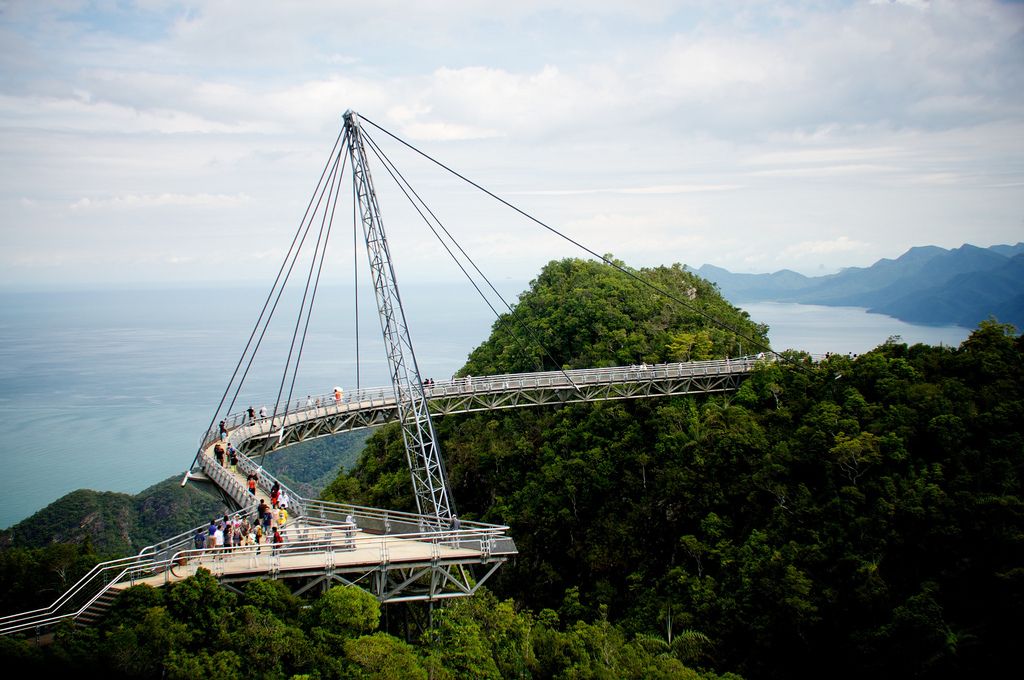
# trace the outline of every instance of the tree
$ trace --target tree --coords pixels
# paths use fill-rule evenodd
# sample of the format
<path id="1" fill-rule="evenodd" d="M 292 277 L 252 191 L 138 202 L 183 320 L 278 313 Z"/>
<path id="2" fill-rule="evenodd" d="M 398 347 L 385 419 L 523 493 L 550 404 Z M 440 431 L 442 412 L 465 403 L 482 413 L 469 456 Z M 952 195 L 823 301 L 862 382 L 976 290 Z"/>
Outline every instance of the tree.
<path id="1" fill-rule="evenodd" d="M 373 632 L 379 627 L 380 605 L 376 598 L 361 588 L 345 586 L 334 586 L 316 600 L 308 612 L 307 617 L 311 625 L 335 634 L 348 635 Z"/>
<path id="2" fill-rule="evenodd" d="M 236 604 L 236 595 L 222 588 L 210 571 L 201 567 L 194 576 L 168 586 L 165 598 L 166 605 L 171 615 L 208 635 L 221 628 L 225 622 L 225 613 Z"/>
<path id="3" fill-rule="evenodd" d="M 361 670 L 360 676 L 369 680 L 426 680 L 427 673 L 415 651 L 411 646 L 386 633 L 375 633 L 345 641 L 344 646 L 346 657 Z"/>

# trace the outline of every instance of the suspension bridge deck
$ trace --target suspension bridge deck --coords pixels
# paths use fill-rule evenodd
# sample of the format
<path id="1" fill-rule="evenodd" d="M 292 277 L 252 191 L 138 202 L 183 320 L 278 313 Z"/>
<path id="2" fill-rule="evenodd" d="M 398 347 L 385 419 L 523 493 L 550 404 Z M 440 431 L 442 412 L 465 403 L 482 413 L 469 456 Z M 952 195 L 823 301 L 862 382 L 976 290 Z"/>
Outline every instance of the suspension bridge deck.
<path id="1" fill-rule="evenodd" d="M 432 416 L 442 416 L 481 411 L 586 402 L 736 391 L 764 356 L 708 361 L 468 377 L 442 381 L 421 387 Z M 341 391 L 340 399 L 331 393 L 292 400 L 271 417 L 251 419 L 243 412 L 225 418 L 231 441 L 241 450 L 268 452 L 306 440 L 384 424 L 397 418 L 397 409 L 393 388 L 381 388 Z M 203 439 L 207 448 L 220 437 L 218 431 L 212 427 Z"/>

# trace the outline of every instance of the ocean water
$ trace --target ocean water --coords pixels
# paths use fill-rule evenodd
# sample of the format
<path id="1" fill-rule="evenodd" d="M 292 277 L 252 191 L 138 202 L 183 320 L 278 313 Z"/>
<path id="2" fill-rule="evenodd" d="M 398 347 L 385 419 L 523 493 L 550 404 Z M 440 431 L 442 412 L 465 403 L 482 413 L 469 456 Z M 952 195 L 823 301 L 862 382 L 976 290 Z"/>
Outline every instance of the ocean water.
<path id="1" fill-rule="evenodd" d="M 204 289 L 0 293 L 0 412 L 6 416 L 0 447 L 0 499 L 0 528 L 9 526 L 78 487 L 135 493 L 190 466 L 201 436 L 208 426 L 266 299 L 267 289 L 222 288 Z M 355 299 L 350 288 L 321 289 L 303 351 L 294 396 L 328 393 L 335 385 L 371 387 L 389 385 L 389 375 L 372 291 L 363 291 L 359 300 L 360 331 L 358 373 L 355 336 Z M 401 290 L 410 331 L 423 377 L 450 377 L 465 361 L 469 352 L 489 334 L 494 314 L 467 284 L 428 284 Z M 297 304 L 283 300 L 262 343 L 233 412 L 264 405 L 273 410 L 296 321 Z M 508 281 L 498 287 L 511 303 L 526 284 Z"/>
<path id="2" fill-rule="evenodd" d="M 911 324 L 885 315 L 868 313 L 866 309 L 857 307 L 834 307 L 788 303 L 761 302 L 751 303 L 740 303 L 736 305 L 748 312 L 753 320 L 770 325 L 769 339 L 774 350 L 799 349 L 813 354 L 838 353 L 862 354 L 886 342 L 888 338 L 896 336 L 908 344 L 922 343 L 936 345 L 958 346 L 970 333 L 970 329 L 958 326 L 930 326 Z"/>
<path id="3" fill-rule="evenodd" d="M 66 493 L 80 487 L 133 493 L 189 467 L 202 433 L 206 430 L 263 305 L 266 289 L 221 287 L 216 289 L 128 290 L 0 293 L 0 411 L 6 416 L 0 446 L 0 527 L 10 526 Z M 915 326 L 853 308 L 759 303 L 744 306 L 755 320 L 772 325 L 771 338 L 776 349 L 791 347 L 814 352 L 863 352 L 898 334 L 909 342 L 959 344 L 968 329 Z M 467 284 L 427 284 L 402 288 L 403 301 L 422 376 L 448 377 L 463 364 L 469 352 L 489 334 L 494 315 Z M 355 298 L 351 289 L 337 287 L 321 290 L 310 326 L 294 396 L 356 386 Z M 278 310 L 234 410 L 266 404 L 273 408 L 295 323 L 295 304 L 284 303 Z M 363 290 L 359 300 L 360 331 L 358 381 L 364 387 L 388 385 L 388 373 L 372 292 Z M 527 284 L 507 281 L 497 286 L 511 303 Z"/>

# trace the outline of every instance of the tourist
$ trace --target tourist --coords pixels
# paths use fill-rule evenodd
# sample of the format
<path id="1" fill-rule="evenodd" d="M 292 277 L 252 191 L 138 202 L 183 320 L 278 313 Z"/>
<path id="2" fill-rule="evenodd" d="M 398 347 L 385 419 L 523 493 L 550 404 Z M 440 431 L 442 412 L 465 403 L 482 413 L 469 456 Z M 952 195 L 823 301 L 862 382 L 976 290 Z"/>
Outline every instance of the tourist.
<path id="1" fill-rule="evenodd" d="M 265 536 L 270 533 L 272 522 L 272 516 L 270 508 L 265 505 L 262 507 L 264 508 L 263 512 L 261 516 L 261 520 L 263 527 L 263 532 Z"/>
<path id="2" fill-rule="evenodd" d="M 271 540 L 273 545 L 273 549 L 272 551 L 274 555 L 278 555 L 281 544 L 284 542 L 284 537 L 276 526 L 273 530 L 273 535 Z"/>
<path id="3" fill-rule="evenodd" d="M 205 547 L 207 538 L 207 531 L 202 527 L 198 527 L 194 539 L 194 546 L 196 550 L 201 550 Z"/>
<path id="4" fill-rule="evenodd" d="M 265 405 L 262 405 L 259 411 L 259 415 L 261 420 L 265 420 L 267 417 L 267 409 Z"/>
<path id="5" fill-rule="evenodd" d="M 279 482 L 275 480 L 271 489 L 270 496 L 272 506 L 275 510 L 278 506 L 279 502 L 279 496 L 281 489 Z"/>
<path id="6" fill-rule="evenodd" d="M 247 478 L 248 491 L 252 496 L 256 497 L 257 479 L 255 474 L 250 474 Z"/>
<path id="7" fill-rule="evenodd" d="M 289 503 L 290 499 L 285 489 L 281 488 L 278 498 L 278 503 L 279 507 L 286 507 Z"/>
<path id="8" fill-rule="evenodd" d="M 284 528 L 288 518 L 288 512 L 286 506 L 282 505 L 278 511 L 277 525 L 283 529 Z"/>
<path id="9" fill-rule="evenodd" d="M 220 439 L 225 440 L 227 437 L 227 431 L 226 420 L 222 419 L 219 424 L 219 431 Z"/>
<path id="10" fill-rule="evenodd" d="M 210 523 L 208 527 L 207 531 L 206 548 L 215 548 L 215 543 L 216 525 L 215 521 L 211 519 Z"/>
<path id="11" fill-rule="evenodd" d="M 256 416 L 254 408 L 251 405 L 247 410 L 248 420 L 249 424 L 253 424 L 255 422 Z"/>
<path id="12" fill-rule="evenodd" d="M 219 465 L 223 467 L 225 463 L 225 450 L 222 444 L 218 441 L 214 447 L 214 451 L 215 457 Z"/>

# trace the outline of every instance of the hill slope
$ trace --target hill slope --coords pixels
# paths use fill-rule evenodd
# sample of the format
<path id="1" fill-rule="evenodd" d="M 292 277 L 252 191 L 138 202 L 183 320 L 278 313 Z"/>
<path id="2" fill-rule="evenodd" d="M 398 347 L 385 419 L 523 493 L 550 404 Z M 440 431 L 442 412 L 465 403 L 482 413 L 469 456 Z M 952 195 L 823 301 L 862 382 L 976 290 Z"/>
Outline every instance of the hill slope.
<path id="1" fill-rule="evenodd" d="M 0 546 L 41 547 L 56 543 L 89 543 L 101 555 L 121 556 L 135 553 L 142 548 L 198 525 L 223 512 L 224 506 L 220 500 L 190 485 L 181 488 L 179 475 L 153 485 L 136 495 L 80 489 L 65 495 L 23 521 L 0 533 Z"/>
<path id="2" fill-rule="evenodd" d="M 985 324 L 958 349 L 887 344 L 854 360 L 839 355 L 817 365 L 794 355 L 795 366 L 770 364 L 729 397 L 654 399 L 501 411 L 445 418 L 436 424 L 460 515 L 510 525 L 521 555 L 499 572 L 495 589 L 566 624 L 601 617 L 626 633 L 661 639 L 669 626 L 706 636 L 712 646 L 701 662 L 716 672 L 737 671 L 750 678 L 837 677 L 981 677 L 1009 666 L 1024 587 L 1019 567 L 1024 559 L 1024 483 L 1014 471 L 1024 464 L 1024 341 L 999 324 Z M 644 295 L 592 263 L 551 262 L 523 296 L 517 311 L 550 340 L 556 362 L 572 365 L 673 355 L 674 337 L 712 330 L 674 309 L 652 309 Z M 412 507 L 401 435 L 388 426 L 373 436 L 356 468 L 326 489 L 327 497 L 386 507 Z M 522 360 L 505 331 L 499 328 L 473 353 L 464 371 L 516 370 Z M 671 274 L 681 290 L 691 286 L 719 312 L 732 306 L 707 292 L 708 285 Z"/>

